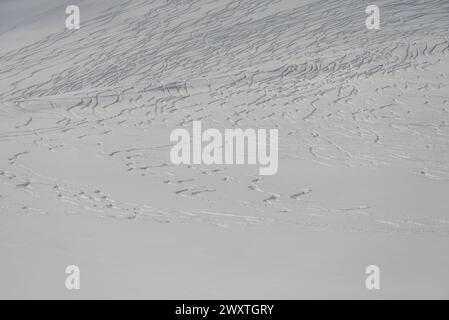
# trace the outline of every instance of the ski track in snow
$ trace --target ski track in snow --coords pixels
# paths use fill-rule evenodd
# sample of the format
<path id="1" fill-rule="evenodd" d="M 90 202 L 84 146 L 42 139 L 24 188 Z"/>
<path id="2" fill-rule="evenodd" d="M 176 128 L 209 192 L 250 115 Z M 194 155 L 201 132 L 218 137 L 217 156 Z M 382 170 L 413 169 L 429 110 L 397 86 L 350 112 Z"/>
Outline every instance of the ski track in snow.
<path id="1" fill-rule="evenodd" d="M 71 31 L 62 29 L 19 49 L 0 56 L 0 196 L 0 212 L 92 214 L 107 218 L 152 219 L 161 223 L 205 223 L 223 227 L 287 224 L 307 229 L 399 233 L 431 233 L 448 237 L 447 203 L 432 203 L 432 199 L 443 199 L 449 184 L 449 3 L 445 0 L 396 2 L 376 1 L 382 9 L 381 30 L 372 32 L 364 27 L 366 2 L 353 0 L 296 2 L 277 0 L 221 1 L 153 1 L 125 1 L 82 23 L 81 30 Z M 279 176 L 259 177 L 255 166 L 173 166 L 169 160 L 171 130 L 180 127 L 191 128 L 192 121 L 203 121 L 203 127 L 279 128 Z M 419 189 L 442 193 L 426 200 L 429 208 L 420 214 L 412 214 L 401 206 L 389 206 L 389 200 L 380 196 L 376 201 L 359 194 L 361 188 L 376 188 L 376 178 L 387 181 L 392 172 L 391 180 L 406 177 L 397 191 L 396 201 L 407 202 L 411 193 L 420 198 Z M 341 195 L 329 198 L 319 187 L 327 185 L 325 174 L 315 178 L 325 180 L 315 186 L 313 178 L 303 179 L 307 171 L 322 170 L 341 172 L 338 181 L 344 185 L 347 172 L 370 172 L 362 185 L 358 180 Z M 423 184 L 415 193 L 409 181 Z"/>

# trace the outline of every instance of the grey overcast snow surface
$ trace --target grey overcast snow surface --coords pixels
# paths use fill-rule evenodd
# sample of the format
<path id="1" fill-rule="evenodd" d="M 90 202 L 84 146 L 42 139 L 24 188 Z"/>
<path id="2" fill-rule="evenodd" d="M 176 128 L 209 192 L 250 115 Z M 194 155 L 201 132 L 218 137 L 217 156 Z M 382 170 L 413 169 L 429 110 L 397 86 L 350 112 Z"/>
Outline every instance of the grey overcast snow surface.
<path id="1" fill-rule="evenodd" d="M 376 1 L 344 0 L 315 1 L 309 0 L 157 0 L 109 1 L 1 0 L 0 11 L 0 298 L 150 298 L 157 299 L 192 298 L 287 298 L 449 298 L 449 2 L 445 0 Z M 176 128 L 190 128 L 199 119 L 204 128 L 279 128 L 279 170 L 275 176 L 259 176 L 257 165 L 173 165 L 170 160 L 170 132 Z M 65 30 L 65 7 L 71 3 L 81 7 L 81 30 Z M 76 264 L 81 270 L 81 290 L 70 291 L 65 288 L 65 267 Z M 367 30 L 365 8 L 372 3 L 381 7 L 381 30 Z M 365 289 L 365 267 L 373 264 L 380 267 L 380 290 Z"/>

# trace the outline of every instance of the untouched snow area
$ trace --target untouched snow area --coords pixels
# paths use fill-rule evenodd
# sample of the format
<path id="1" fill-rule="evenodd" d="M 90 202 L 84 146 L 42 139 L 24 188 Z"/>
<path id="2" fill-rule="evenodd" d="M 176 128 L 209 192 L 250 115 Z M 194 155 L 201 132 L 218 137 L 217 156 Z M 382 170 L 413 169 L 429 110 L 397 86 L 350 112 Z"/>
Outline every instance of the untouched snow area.
<path id="1" fill-rule="evenodd" d="M 105 1 L 8 0 L 0 2 L 0 298 L 445 298 L 449 298 L 449 2 L 445 0 L 413 1 L 363 1 L 237 0 L 211 1 L 201 0 Z M 201 121 L 205 128 L 279 128 L 279 171 L 274 176 L 259 176 L 255 165 L 174 166 L 170 160 L 170 131 L 184 127 L 191 131 L 193 121 Z M 66 265 L 78 265 L 81 270 L 81 291 L 68 291 L 64 286 Z M 76 3 L 81 9 L 81 30 L 65 30 L 65 6 Z M 381 290 L 365 289 L 365 267 L 374 264 L 381 268 Z M 365 9 L 371 3 L 381 7 L 381 30 L 367 30 Z"/>

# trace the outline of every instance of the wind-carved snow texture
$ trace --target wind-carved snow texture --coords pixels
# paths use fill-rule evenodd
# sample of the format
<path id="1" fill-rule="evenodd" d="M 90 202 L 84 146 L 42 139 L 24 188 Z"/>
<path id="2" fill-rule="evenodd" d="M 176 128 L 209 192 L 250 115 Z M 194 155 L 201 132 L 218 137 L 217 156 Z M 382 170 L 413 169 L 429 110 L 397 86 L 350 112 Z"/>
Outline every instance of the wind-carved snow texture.
<path id="1" fill-rule="evenodd" d="M 318 1 L 247 0 L 243 1 L 133 1 L 106 6 L 97 16 L 86 18 L 81 5 L 81 30 L 65 30 L 62 22 L 59 30 L 0 56 L 0 212 L 38 214 L 90 214 L 109 218 L 148 219 L 163 223 L 189 223 L 212 224 L 218 227 L 292 225 L 302 229 L 411 234 L 425 232 L 447 238 L 449 230 L 447 193 L 449 186 L 449 2 L 445 0 L 419 1 L 375 1 L 381 9 L 381 30 L 366 30 L 365 23 L 367 2 L 350 0 Z M 174 166 L 169 159 L 171 130 L 180 127 L 191 129 L 193 121 L 201 121 L 204 128 L 279 128 L 279 170 L 277 175 L 261 177 L 255 166 Z"/>

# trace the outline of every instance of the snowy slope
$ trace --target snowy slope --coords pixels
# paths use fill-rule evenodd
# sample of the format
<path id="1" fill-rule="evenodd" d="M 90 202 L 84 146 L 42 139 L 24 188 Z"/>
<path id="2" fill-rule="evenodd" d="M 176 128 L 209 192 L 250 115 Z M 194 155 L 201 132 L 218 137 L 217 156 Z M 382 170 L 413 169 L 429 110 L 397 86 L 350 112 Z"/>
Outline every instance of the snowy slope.
<path id="1" fill-rule="evenodd" d="M 268 0 L 222 1 L 75 1 L 81 8 L 81 30 L 65 30 L 65 6 L 71 1 L 40 0 L 29 7 L 27 1 L 7 1 L 0 3 L 0 16 L 11 16 L 0 24 L 0 212 L 0 257 L 8 263 L 2 265 L 0 297 L 71 297 L 53 275 L 70 263 L 84 265 L 92 285 L 79 293 L 88 297 L 236 297 L 276 298 L 323 297 L 448 297 L 449 204 L 446 197 L 449 186 L 449 2 L 442 0 L 420 1 L 375 1 L 381 10 L 381 30 L 365 29 L 367 2 L 351 0 L 329 1 Z M 169 160 L 171 130 L 180 127 L 190 128 L 197 119 L 207 128 L 279 128 L 279 174 L 261 177 L 254 166 L 174 166 Z M 385 272 L 383 289 L 375 294 L 364 289 L 364 267 L 376 263 Z M 35 279 L 26 268 L 35 268 L 46 276 Z"/>

